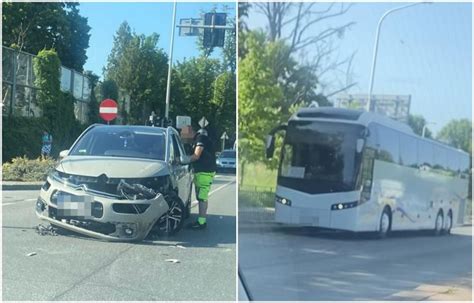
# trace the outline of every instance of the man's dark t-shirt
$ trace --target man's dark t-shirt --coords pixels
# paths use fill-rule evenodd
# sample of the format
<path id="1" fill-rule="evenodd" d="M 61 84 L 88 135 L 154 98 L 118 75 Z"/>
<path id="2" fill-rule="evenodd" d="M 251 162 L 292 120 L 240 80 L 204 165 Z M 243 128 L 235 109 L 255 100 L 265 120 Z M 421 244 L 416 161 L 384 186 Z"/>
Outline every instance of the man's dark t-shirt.
<path id="1" fill-rule="evenodd" d="M 216 172 L 216 161 L 214 148 L 212 143 L 208 136 L 198 135 L 195 142 L 195 146 L 201 146 L 204 148 L 202 153 L 199 159 L 193 163 L 194 172 Z"/>

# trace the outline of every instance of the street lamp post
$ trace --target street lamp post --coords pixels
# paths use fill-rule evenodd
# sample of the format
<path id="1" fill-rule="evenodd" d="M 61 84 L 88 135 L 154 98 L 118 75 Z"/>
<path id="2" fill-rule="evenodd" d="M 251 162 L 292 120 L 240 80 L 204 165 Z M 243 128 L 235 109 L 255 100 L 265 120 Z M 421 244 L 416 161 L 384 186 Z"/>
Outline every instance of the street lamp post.
<path id="1" fill-rule="evenodd" d="M 165 118 L 166 122 L 168 121 L 169 117 L 170 95 L 170 84 L 171 80 L 172 64 L 173 51 L 174 41 L 174 32 L 175 28 L 176 12 L 176 8 L 177 4 L 176 0 L 175 0 L 173 6 L 173 10 L 172 27 L 171 36 L 170 49 L 169 62 L 167 80 L 166 99 L 165 114 Z"/>
<path id="2" fill-rule="evenodd" d="M 427 126 L 431 124 L 432 125 L 436 125 L 436 123 L 434 122 L 429 122 L 425 123 L 425 124 L 422 129 L 422 136 L 424 139 L 425 135 L 425 134 Z"/>
<path id="3" fill-rule="evenodd" d="M 374 81 L 374 74 L 376 65 L 376 61 L 378 49 L 378 44 L 381 26 L 385 18 L 390 14 L 396 11 L 404 9 L 415 5 L 422 4 L 427 4 L 430 2 L 415 2 L 391 9 L 384 13 L 379 20 L 376 32 L 374 49 L 373 54 L 372 67 L 370 77 L 370 83 L 368 97 L 367 107 L 367 111 L 370 112 L 372 107 L 372 99 L 371 99 Z"/>

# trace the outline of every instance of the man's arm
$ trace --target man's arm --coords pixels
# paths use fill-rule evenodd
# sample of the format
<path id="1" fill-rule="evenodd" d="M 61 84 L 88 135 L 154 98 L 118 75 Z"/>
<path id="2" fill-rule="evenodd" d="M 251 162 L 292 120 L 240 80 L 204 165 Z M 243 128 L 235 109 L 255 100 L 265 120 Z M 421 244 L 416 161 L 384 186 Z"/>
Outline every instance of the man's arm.
<path id="1" fill-rule="evenodd" d="M 190 161 L 191 159 L 191 162 L 197 161 L 200 157 L 201 156 L 204 149 L 205 148 L 201 145 L 200 145 L 196 146 L 196 147 L 194 151 L 194 154 L 192 155 Z"/>

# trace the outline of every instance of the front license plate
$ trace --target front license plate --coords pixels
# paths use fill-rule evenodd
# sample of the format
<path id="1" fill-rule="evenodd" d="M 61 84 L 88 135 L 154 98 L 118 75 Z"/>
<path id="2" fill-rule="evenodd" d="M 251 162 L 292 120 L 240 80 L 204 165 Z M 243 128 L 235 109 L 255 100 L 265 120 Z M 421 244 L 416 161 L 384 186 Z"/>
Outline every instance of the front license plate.
<path id="1" fill-rule="evenodd" d="M 65 194 L 67 193 L 63 193 L 58 195 L 57 204 L 57 211 L 58 217 L 77 217 L 87 219 L 92 219 L 91 210 L 91 206 L 94 199 L 90 196 L 82 195 L 84 196 Z"/>

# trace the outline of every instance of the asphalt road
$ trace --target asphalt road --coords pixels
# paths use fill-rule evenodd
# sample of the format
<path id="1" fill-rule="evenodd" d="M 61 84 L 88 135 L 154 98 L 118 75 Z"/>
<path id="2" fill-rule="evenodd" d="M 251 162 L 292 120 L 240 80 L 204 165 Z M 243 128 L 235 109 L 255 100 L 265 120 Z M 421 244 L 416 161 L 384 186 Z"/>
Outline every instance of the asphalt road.
<path id="1" fill-rule="evenodd" d="M 245 281 L 254 300 L 438 300 L 470 300 L 472 295 L 471 278 L 472 239 L 471 226 L 453 229 L 453 234 L 448 236 L 434 237 L 424 232 L 410 232 L 396 233 L 392 237 L 382 240 L 373 239 L 370 235 L 355 235 L 351 233 L 327 231 L 323 231 L 312 228 L 289 227 L 269 222 L 241 222 L 242 215 L 239 211 L 239 265 Z"/>
<path id="2" fill-rule="evenodd" d="M 236 189 L 235 176 L 223 176 L 217 175 L 212 187 L 209 206 L 208 229 L 201 231 L 183 230 L 171 238 L 164 240 L 148 240 L 142 243 L 109 243 L 73 234 L 54 236 L 40 236 L 33 228 L 42 222 L 34 215 L 34 206 L 38 191 L 3 191 L 3 205 L 2 210 L 3 226 L 2 255 L 3 269 L 2 284 L 3 300 L 186 300 L 236 300 L 236 229 L 235 225 Z M 165 259 L 178 259 L 181 263 L 169 263 Z M 193 207 L 191 221 L 197 212 L 197 207 Z M 26 256 L 34 251 L 36 255 Z"/>

